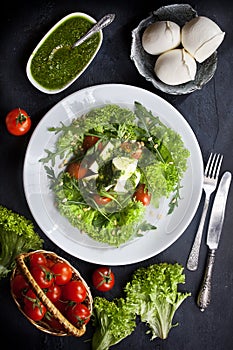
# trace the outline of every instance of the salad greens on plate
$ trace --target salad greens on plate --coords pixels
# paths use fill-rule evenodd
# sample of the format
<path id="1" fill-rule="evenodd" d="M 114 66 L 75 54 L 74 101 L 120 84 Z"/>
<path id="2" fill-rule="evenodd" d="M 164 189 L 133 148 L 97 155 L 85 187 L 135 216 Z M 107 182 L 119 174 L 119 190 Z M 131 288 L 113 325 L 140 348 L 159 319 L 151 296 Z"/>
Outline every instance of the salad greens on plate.
<path id="1" fill-rule="evenodd" d="M 70 125 L 62 124 L 57 127 L 50 127 L 49 131 L 59 135 L 54 150 L 45 149 L 46 156 L 40 160 L 44 165 L 54 193 L 56 205 L 60 213 L 68 219 L 73 226 L 86 233 L 93 239 L 105 244 L 118 247 L 149 230 L 157 230 L 152 220 L 146 219 L 146 213 L 153 208 L 158 208 L 163 197 L 169 199 L 168 216 L 179 203 L 182 177 L 187 168 L 187 160 L 189 156 L 189 152 L 185 147 L 180 135 L 165 125 L 139 102 L 134 102 L 134 111 L 114 104 L 107 104 L 102 107 L 94 108 L 79 118 L 74 119 Z M 55 169 L 58 158 L 60 162 L 59 166 L 61 170 L 57 175 Z"/>

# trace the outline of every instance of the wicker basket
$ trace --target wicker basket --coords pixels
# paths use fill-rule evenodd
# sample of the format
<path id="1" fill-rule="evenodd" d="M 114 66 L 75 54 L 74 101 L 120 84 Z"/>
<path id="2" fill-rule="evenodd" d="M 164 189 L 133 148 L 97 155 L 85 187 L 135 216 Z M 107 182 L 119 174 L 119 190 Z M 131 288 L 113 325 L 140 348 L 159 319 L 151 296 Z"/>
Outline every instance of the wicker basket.
<path id="1" fill-rule="evenodd" d="M 29 285 L 40 300 L 51 314 L 62 326 L 62 330 L 53 329 L 46 321 L 38 321 L 36 322 L 28 317 L 23 311 L 22 306 L 20 302 L 16 297 L 11 288 L 11 294 L 17 305 L 19 309 L 30 322 L 36 327 L 42 331 L 46 332 L 53 335 L 62 336 L 73 336 L 80 337 L 85 333 L 86 329 L 85 323 L 78 328 L 69 322 L 65 317 L 55 306 L 46 295 L 36 282 L 32 276 L 25 262 L 30 255 L 36 252 L 42 253 L 48 258 L 54 262 L 64 262 L 71 266 L 73 271 L 72 280 L 81 280 L 87 290 L 87 294 L 86 298 L 83 303 L 87 306 L 92 314 L 92 307 L 93 299 L 91 294 L 90 289 L 85 281 L 77 270 L 66 260 L 60 257 L 53 252 L 42 250 L 37 250 L 29 253 L 21 254 L 16 257 L 16 267 L 11 275 L 11 281 L 17 273 L 23 274 L 25 278 Z"/>

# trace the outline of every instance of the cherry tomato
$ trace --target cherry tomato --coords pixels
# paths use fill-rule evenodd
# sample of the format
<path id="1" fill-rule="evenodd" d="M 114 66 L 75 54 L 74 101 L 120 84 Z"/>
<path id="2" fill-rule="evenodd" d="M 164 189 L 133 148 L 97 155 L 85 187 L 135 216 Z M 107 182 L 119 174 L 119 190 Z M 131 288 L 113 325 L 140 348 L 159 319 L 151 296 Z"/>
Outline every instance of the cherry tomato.
<path id="1" fill-rule="evenodd" d="M 93 198 L 97 205 L 105 205 L 111 201 L 112 199 L 108 197 L 101 196 L 97 194 L 96 193 L 93 197 Z"/>
<path id="2" fill-rule="evenodd" d="M 89 310 L 85 304 L 81 303 L 78 303 L 74 305 L 70 305 L 67 310 L 66 315 L 67 319 L 74 325 L 77 327 L 79 327 L 84 324 L 86 324 L 89 322 L 91 314 L 90 310 Z"/>
<path id="3" fill-rule="evenodd" d="M 148 190 L 145 190 L 145 184 L 139 184 L 134 194 L 134 197 L 136 201 L 141 201 L 144 206 L 145 206 L 149 205 L 151 200 L 151 196 L 148 192 Z"/>
<path id="4" fill-rule="evenodd" d="M 29 260 L 30 268 L 34 266 L 41 265 L 47 265 L 47 260 L 44 254 L 40 252 L 36 252 L 34 253 L 29 256 Z"/>
<path id="5" fill-rule="evenodd" d="M 80 162 L 72 162 L 67 166 L 66 171 L 73 177 L 77 179 L 80 179 L 84 177 L 87 173 L 88 170 L 85 166 L 84 168 Z"/>
<path id="6" fill-rule="evenodd" d="M 35 294 L 31 289 L 29 289 L 24 298 L 24 307 L 23 309 L 26 315 L 30 318 L 35 321 L 40 321 L 44 316 L 47 310 L 46 309 L 46 308 L 40 301 Z"/>
<path id="7" fill-rule="evenodd" d="M 72 276 L 72 269 L 69 265 L 64 262 L 56 262 L 51 268 L 51 270 L 54 275 L 55 283 L 59 285 L 63 285 L 67 283 L 71 280 Z"/>
<path id="8" fill-rule="evenodd" d="M 84 137 L 83 144 L 83 146 L 82 144 L 84 151 L 86 151 L 90 148 L 92 147 L 98 142 L 99 138 L 100 137 L 95 136 L 87 135 Z"/>
<path id="9" fill-rule="evenodd" d="M 16 274 L 12 280 L 11 281 L 11 288 L 13 293 L 16 297 L 18 299 L 22 298 L 23 294 L 24 293 L 29 289 L 29 285 L 22 274 Z"/>
<path id="10" fill-rule="evenodd" d="M 36 265 L 38 266 L 33 266 L 30 270 L 31 274 L 35 280 L 41 288 L 47 288 L 51 287 L 54 281 L 53 273 L 51 271 L 47 266 L 43 265 Z"/>
<path id="11" fill-rule="evenodd" d="M 60 299 L 62 291 L 61 292 L 61 288 L 60 286 L 56 284 L 51 284 L 53 285 L 48 288 L 44 289 L 43 290 L 49 299 L 54 303 L 58 301 Z"/>
<path id="12" fill-rule="evenodd" d="M 60 299 L 58 300 L 55 302 L 54 301 L 54 306 L 63 314 L 65 314 L 68 306 L 69 305 L 69 301 L 65 300 L 67 301 L 63 300 Z"/>
<path id="13" fill-rule="evenodd" d="M 24 135 L 25 134 L 30 130 L 31 126 L 31 119 L 28 115 L 26 111 L 20 108 L 15 108 L 8 113 L 5 120 L 7 129 L 10 133 L 16 136 Z"/>
<path id="14" fill-rule="evenodd" d="M 92 281 L 93 285 L 97 290 L 105 292 L 111 290 L 113 287 L 115 283 L 115 276 L 111 269 L 111 268 L 104 266 L 100 267 L 99 267 L 93 272 L 92 277 Z"/>
<path id="15" fill-rule="evenodd" d="M 51 259 L 47 257 L 46 260 L 46 264 L 45 265 L 49 267 L 51 270 L 52 266 L 54 266 L 55 262 Z"/>
<path id="16" fill-rule="evenodd" d="M 85 300 L 87 293 L 86 288 L 82 282 L 81 281 L 73 280 L 64 285 L 62 289 L 62 293 L 63 299 L 70 300 L 79 303 L 83 302 Z"/>

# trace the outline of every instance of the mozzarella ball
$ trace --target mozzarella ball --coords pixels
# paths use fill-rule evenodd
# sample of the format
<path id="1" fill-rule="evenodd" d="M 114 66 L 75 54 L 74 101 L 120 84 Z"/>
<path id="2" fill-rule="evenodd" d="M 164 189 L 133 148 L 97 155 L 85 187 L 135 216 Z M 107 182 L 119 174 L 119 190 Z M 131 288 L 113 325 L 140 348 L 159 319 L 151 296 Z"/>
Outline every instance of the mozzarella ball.
<path id="1" fill-rule="evenodd" d="M 196 75 L 197 65 L 195 59 L 187 52 L 183 49 L 174 49 L 166 52 L 160 55 L 156 61 L 154 68 L 155 73 L 160 80 L 166 84 L 171 85 L 177 85 L 185 83 L 194 80 Z"/>
<path id="2" fill-rule="evenodd" d="M 194 18 L 188 22 L 182 27 L 181 34 L 181 39 L 183 47 L 197 60 L 197 62 L 201 63 L 205 60 L 212 55 L 219 46 L 223 40 L 225 35 L 216 23 L 210 19 L 202 16 L 199 16 Z"/>
<path id="3" fill-rule="evenodd" d="M 160 21 L 153 23 L 147 27 L 143 33 L 142 38 L 142 45 L 145 51 L 150 54 L 154 55 L 158 55 L 168 50 L 175 48 L 179 45 L 181 40 L 180 31 L 180 27 L 176 23 L 169 21 Z"/>

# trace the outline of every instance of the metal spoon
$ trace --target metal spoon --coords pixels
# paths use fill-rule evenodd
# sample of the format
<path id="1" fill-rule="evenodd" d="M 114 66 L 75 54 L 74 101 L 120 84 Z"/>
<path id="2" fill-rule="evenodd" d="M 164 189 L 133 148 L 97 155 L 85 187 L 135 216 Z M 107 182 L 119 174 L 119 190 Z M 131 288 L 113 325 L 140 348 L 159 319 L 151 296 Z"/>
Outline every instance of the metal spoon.
<path id="1" fill-rule="evenodd" d="M 54 48 L 51 52 L 49 56 L 49 60 L 51 60 L 56 52 L 60 49 L 65 47 L 71 49 L 72 49 L 80 45 L 86 40 L 94 34 L 98 32 L 102 29 L 110 24 L 114 20 L 115 16 L 115 14 L 108 14 L 103 17 L 97 22 L 94 25 L 90 30 L 79 39 L 72 45 L 70 46 L 59 45 Z"/>

